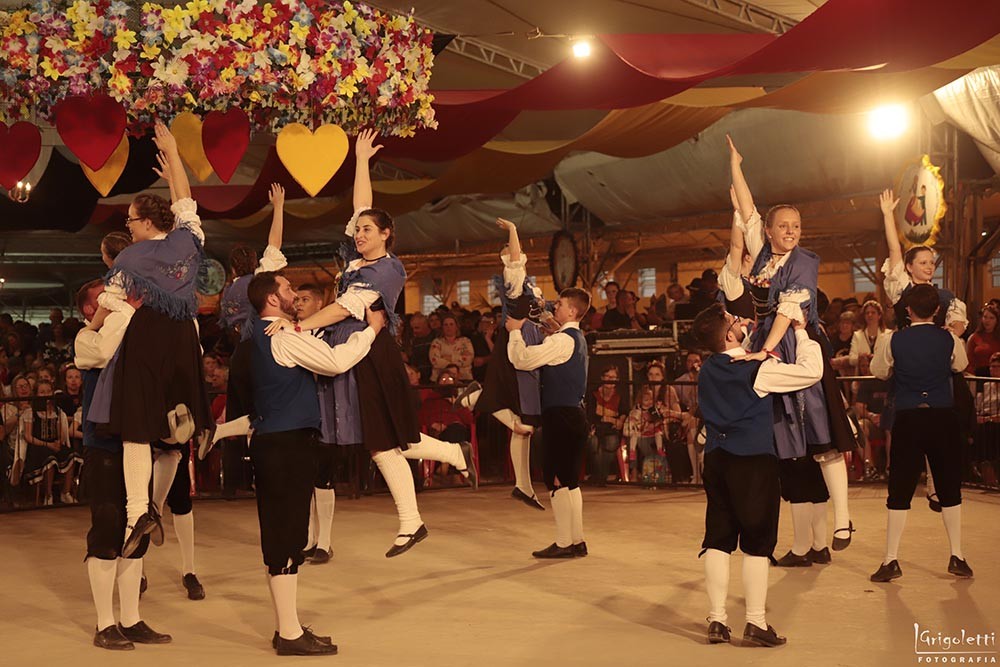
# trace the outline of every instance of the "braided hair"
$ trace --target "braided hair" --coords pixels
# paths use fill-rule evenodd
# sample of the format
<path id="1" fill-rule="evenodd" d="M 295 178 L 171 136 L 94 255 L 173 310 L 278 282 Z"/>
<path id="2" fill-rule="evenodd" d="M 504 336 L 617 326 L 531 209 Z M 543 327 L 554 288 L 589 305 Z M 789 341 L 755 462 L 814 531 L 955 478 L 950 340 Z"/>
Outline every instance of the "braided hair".
<path id="1" fill-rule="evenodd" d="M 175 221 L 168 201 L 158 195 L 146 194 L 139 194 L 133 201 L 133 206 L 139 218 L 149 219 L 155 228 L 161 232 L 168 232 L 173 229 Z"/>

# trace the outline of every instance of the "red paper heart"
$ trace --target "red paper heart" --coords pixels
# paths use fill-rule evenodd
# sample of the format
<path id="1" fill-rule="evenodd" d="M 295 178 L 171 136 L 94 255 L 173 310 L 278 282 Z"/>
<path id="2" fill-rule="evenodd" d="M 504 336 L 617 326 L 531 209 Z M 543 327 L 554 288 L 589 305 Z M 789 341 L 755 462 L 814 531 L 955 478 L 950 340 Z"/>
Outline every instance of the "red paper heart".
<path id="1" fill-rule="evenodd" d="M 107 95 L 99 94 L 87 97 L 77 96 L 66 98 L 55 107 L 56 128 L 65 145 L 85 164 L 94 171 L 100 170 L 105 164 L 117 148 L 125 131 L 127 119 L 124 106 Z"/>
<path id="2" fill-rule="evenodd" d="M 41 150 L 41 133 L 35 125 L 22 121 L 12 125 L 9 129 L 4 123 L 0 123 L 0 185 L 9 191 L 30 172 L 39 158 Z"/>
<path id="3" fill-rule="evenodd" d="M 202 131 L 202 143 L 207 158 L 215 172 L 224 183 L 228 183 L 237 168 L 249 145 L 250 137 L 250 121 L 245 112 L 237 107 L 224 112 L 213 111 L 207 114 L 203 122 Z"/>

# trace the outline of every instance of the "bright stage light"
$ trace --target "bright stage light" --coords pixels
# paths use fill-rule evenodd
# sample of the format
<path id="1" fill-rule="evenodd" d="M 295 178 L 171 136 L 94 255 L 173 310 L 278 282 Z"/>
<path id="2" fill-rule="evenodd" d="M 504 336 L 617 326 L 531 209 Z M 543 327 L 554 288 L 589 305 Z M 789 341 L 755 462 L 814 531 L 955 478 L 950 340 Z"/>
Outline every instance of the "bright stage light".
<path id="1" fill-rule="evenodd" d="M 873 137 L 880 140 L 888 140 L 897 138 L 905 132 L 909 124 L 909 114 L 907 108 L 902 105 L 887 105 L 875 109 L 869 113 L 869 130 Z"/>
<path id="2" fill-rule="evenodd" d="M 572 48 L 573 55 L 577 58 L 585 58 L 591 56 L 592 48 L 589 40 L 585 39 L 578 39 L 573 41 Z"/>

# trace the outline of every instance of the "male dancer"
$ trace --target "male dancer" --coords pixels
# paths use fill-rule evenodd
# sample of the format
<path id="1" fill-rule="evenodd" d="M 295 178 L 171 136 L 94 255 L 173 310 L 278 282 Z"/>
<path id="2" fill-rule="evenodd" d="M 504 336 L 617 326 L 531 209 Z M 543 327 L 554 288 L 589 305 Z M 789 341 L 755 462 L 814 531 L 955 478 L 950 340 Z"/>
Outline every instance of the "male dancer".
<path id="1" fill-rule="evenodd" d="M 346 343 L 333 347 L 307 334 L 284 330 L 270 337 L 264 332 L 268 322 L 295 316 L 293 303 L 295 295 L 288 280 L 277 272 L 260 272 L 250 282 L 246 293 L 257 315 L 252 324 L 250 360 L 253 380 L 254 431 L 250 451 L 255 475 L 262 550 L 275 611 L 277 628 L 273 643 L 279 655 L 304 655 L 335 654 L 338 648 L 326 638 L 318 637 L 299 623 L 296 604 L 298 567 L 304 562 L 303 550 L 306 545 L 310 505 L 316 473 L 316 445 L 320 423 L 320 409 L 314 373 L 330 376 L 347 371 L 368 353 L 376 334 L 385 324 L 384 313 L 367 313 L 368 329 L 352 334 Z"/>
<path id="2" fill-rule="evenodd" d="M 542 431 L 544 444 L 543 471 L 546 485 L 550 492 L 556 528 L 556 541 L 548 547 L 532 553 L 535 558 L 569 558 L 586 556 L 588 552 L 583 534 L 583 505 L 579 477 L 588 434 L 588 426 L 582 405 L 586 391 L 588 350 L 579 322 L 590 306 L 590 294 L 578 288 L 568 288 L 561 291 L 554 315 L 561 328 L 538 345 L 526 346 L 520 330 L 525 321 L 508 317 L 506 327 L 510 334 L 507 350 L 510 360 L 516 369 L 526 371 L 541 369 Z"/>
<path id="3" fill-rule="evenodd" d="M 701 555 L 705 556 L 706 585 L 710 603 L 708 643 L 729 643 L 730 636 L 725 605 L 728 592 L 730 557 L 738 544 L 743 553 L 743 578 L 746 601 L 746 624 L 743 636 L 743 645 L 776 646 L 787 642 L 765 620 L 769 558 L 776 546 L 780 500 L 778 462 L 774 446 L 772 393 L 796 391 L 812 385 L 822 377 L 823 367 L 821 346 L 808 338 L 803 321 L 793 321 L 798 346 L 796 364 L 786 364 L 773 359 L 731 363 L 748 354 L 741 344 L 747 335 L 743 321 L 727 312 L 718 302 L 698 314 L 692 327 L 699 344 L 714 353 L 702 367 L 698 382 L 698 402 L 707 428 L 703 477 L 707 500 L 705 531 Z"/>
<path id="4" fill-rule="evenodd" d="M 75 364 L 83 373 L 83 428 L 84 464 L 81 473 L 91 507 L 91 527 L 87 536 L 87 569 L 98 619 L 93 645 L 110 650 L 133 650 L 135 643 L 170 643 L 170 635 L 154 632 L 139 616 L 140 581 L 142 574 L 142 560 L 150 539 L 148 535 L 143 536 L 136 550 L 127 558 L 120 557 L 126 529 L 126 493 L 123 468 L 123 447 L 120 439 L 98 436 L 95 424 L 86 419 L 102 367 L 109 362 L 122 340 L 137 302 L 124 303 L 120 310 L 97 317 L 97 297 L 103 290 L 103 281 L 97 280 L 83 286 L 77 294 L 77 307 L 89 324 L 75 338 Z M 116 581 L 119 589 L 120 623 L 114 623 L 113 594 Z"/>
<path id="5" fill-rule="evenodd" d="M 964 372 L 968 364 L 965 348 L 952 332 L 935 325 L 934 318 L 940 303 L 938 291 L 932 284 L 913 285 L 905 298 L 911 326 L 878 339 L 870 371 L 883 381 L 894 375 L 891 391 L 896 411 L 892 428 L 892 456 L 888 485 L 887 548 L 882 564 L 870 578 L 872 582 L 885 583 L 902 576 L 897 554 L 911 501 L 926 457 L 934 477 L 943 521 L 952 550 L 947 572 L 959 577 L 972 577 L 973 573 L 963 556 L 961 545 L 961 444 L 958 436 L 960 432 L 952 387 L 952 372 Z"/>

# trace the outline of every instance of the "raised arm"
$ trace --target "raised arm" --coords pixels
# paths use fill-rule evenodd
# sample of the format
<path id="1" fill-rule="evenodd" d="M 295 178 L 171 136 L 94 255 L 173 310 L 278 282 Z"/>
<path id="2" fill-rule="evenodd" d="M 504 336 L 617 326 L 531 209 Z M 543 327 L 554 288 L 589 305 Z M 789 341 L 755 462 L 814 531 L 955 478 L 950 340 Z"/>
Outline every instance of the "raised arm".
<path id="1" fill-rule="evenodd" d="M 358 135 L 355 146 L 356 168 L 353 195 L 353 202 L 355 211 L 371 208 L 373 201 L 373 196 L 370 175 L 370 159 L 384 146 L 380 145 L 373 146 L 377 133 L 373 130 L 365 130 Z"/>
<path id="2" fill-rule="evenodd" d="M 744 176 L 741 164 L 743 159 L 737 150 L 730 136 L 727 133 L 727 141 L 729 146 L 732 186 L 735 191 L 736 198 L 738 205 L 737 209 L 745 221 L 749 220 L 755 209 L 751 192 Z"/>
<path id="3" fill-rule="evenodd" d="M 283 209 L 285 197 L 285 192 L 283 187 L 277 183 L 273 183 L 269 195 L 269 200 L 273 207 L 272 222 L 268 238 L 268 245 L 280 250 L 282 245 L 283 229 Z"/>
<path id="4" fill-rule="evenodd" d="M 882 212 L 886 238 L 888 247 L 889 261 L 890 271 L 896 267 L 902 264 L 903 258 L 902 251 L 895 222 L 894 211 L 899 202 L 899 198 L 896 197 L 891 189 L 886 189 L 881 194 L 879 199 L 880 207 Z"/>
<path id="5" fill-rule="evenodd" d="M 496 222 L 497 226 L 508 231 L 508 239 L 509 261 L 514 262 L 520 261 L 521 256 L 521 248 L 516 227 L 513 222 L 498 217 Z"/>
<path id="6" fill-rule="evenodd" d="M 170 187 L 172 204 L 186 198 L 192 198 L 190 184 L 178 151 L 176 140 L 169 130 L 161 121 L 157 121 L 155 128 L 155 135 L 154 140 L 164 159 L 169 172 L 169 178 L 163 173 L 159 174 L 168 180 Z"/>

